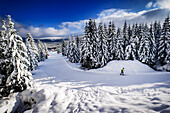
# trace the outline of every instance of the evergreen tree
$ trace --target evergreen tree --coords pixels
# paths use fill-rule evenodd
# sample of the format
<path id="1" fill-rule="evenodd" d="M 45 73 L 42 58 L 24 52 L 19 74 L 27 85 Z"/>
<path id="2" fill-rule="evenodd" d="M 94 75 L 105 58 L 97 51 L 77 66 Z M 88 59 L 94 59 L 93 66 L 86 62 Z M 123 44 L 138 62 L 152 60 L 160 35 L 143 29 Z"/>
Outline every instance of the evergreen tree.
<path id="1" fill-rule="evenodd" d="M 77 60 L 78 63 L 80 60 L 80 44 L 81 46 L 80 42 L 81 44 L 80 39 L 78 35 L 76 38 L 76 43 L 75 47 L 77 52 L 76 51 L 77 57 L 78 62 Z"/>
<path id="2" fill-rule="evenodd" d="M 125 50 L 127 45 L 129 45 L 129 42 L 128 37 L 129 39 L 128 34 L 128 30 L 126 21 L 124 22 L 123 31 L 123 40 L 124 44 L 123 47 L 125 52 Z"/>
<path id="3" fill-rule="evenodd" d="M 81 59 L 82 66 L 89 68 L 96 68 L 100 66 L 98 59 L 99 59 L 98 56 L 99 56 L 98 53 L 99 55 L 98 51 L 98 47 L 97 43 L 99 39 L 98 38 L 97 33 L 97 29 L 95 21 L 94 21 L 90 18 L 88 25 L 86 25 L 85 32 L 84 43 L 81 50 L 82 50 Z"/>
<path id="4" fill-rule="evenodd" d="M 148 36 L 149 38 L 149 30 L 146 24 L 144 27 L 144 25 L 140 25 L 140 34 L 141 38 L 139 50 L 138 52 L 139 56 L 139 60 L 144 63 L 148 63 L 147 64 L 149 63 L 150 52 L 149 48 L 150 50 L 149 40 Z"/>
<path id="5" fill-rule="evenodd" d="M 107 52 L 108 54 L 107 47 L 107 42 L 105 33 L 104 28 L 102 23 L 103 22 L 99 23 L 98 32 L 99 41 L 98 46 L 100 47 L 97 47 L 101 49 L 97 52 L 99 52 L 99 56 L 98 59 L 99 57 L 100 67 L 104 67 L 102 66 L 106 65 L 107 61 L 108 61 L 108 57 Z"/>
<path id="6" fill-rule="evenodd" d="M 128 60 L 135 60 L 136 59 L 135 52 L 136 54 L 136 50 L 135 47 L 136 49 L 135 43 L 129 43 L 131 44 L 127 46 L 125 50 L 125 59 Z"/>
<path id="7" fill-rule="evenodd" d="M 116 49 L 116 59 L 119 60 L 124 60 L 124 51 L 123 47 L 124 43 L 122 33 L 120 28 L 118 28 L 117 33 L 117 40 L 116 44 L 117 42 Z"/>
<path id="8" fill-rule="evenodd" d="M 161 65 L 164 65 L 169 63 L 170 61 L 170 24 L 169 15 L 165 20 L 163 24 L 161 36 L 159 42 L 158 58 L 159 61 Z"/>
<path id="9" fill-rule="evenodd" d="M 116 28 L 114 23 L 112 23 L 112 31 L 114 35 L 113 34 L 112 41 L 112 46 L 111 55 L 113 55 L 113 59 L 112 60 L 116 59 L 115 58 L 116 48 Z"/>
<path id="10" fill-rule="evenodd" d="M 29 68 L 30 70 L 34 70 L 37 65 L 38 67 L 38 57 L 39 59 L 38 49 L 35 43 L 33 38 L 32 37 L 30 33 L 28 33 L 27 36 L 26 41 L 26 45 L 27 47 L 29 60 L 30 64 Z"/>
<path id="11" fill-rule="evenodd" d="M 135 60 L 136 59 L 136 55 L 137 47 L 136 48 L 137 44 L 137 39 L 138 39 L 136 35 L 135 37 L 135 27 L 133 23 L 132 29 L 132 31 L 129 24 L 128 30 L 129 44 L 130 45 L 126 46 L 125 53 L 125 59 L 128 60 Z"/>
<path id="12" fill-rule="evenodd" d="M 128 32 L 128 41 L 130 44 L 130 40 L 132 36 L 132 30 L 130 24 L 129 24 L 127 32 Z M 128 45 L 129 45 L 129 44 L 128 43 Z"/>
<path id="13" fill-rule="evenodd" d="M 78 49 L 75 42 L 74 35 L 71 39 L 71 46 L 70 50 L 69 61 L 73 63 L 78 63 L 79 61 L 79 57 L 80 57 Z"/>
<path id="14" fill-rule="evenodd" d="M 10 74 L 11 72 L 12 74 L 12 70 L 13 66 L 9 58 L 8 60 L 7 57 L 11 58 L 9 57 L 11 56 L 7 56 L 9 48 L 8 49 L 9 45 L 9 40 L 7 27 L 6 22 L 5 20 L 1 20 L 3 21 L 2 29 L 4 30 L 0 31 L 0 93 L 4 92 L 6 91 L 3 91 L 5 86 L 4 85 L 6 84 L 6 80 L 7 78 Z M 0 94 L 0 98 L 5 95 L 6 95 L 6 93 L 4 94 Z"/>
<path id="15" fill-rule="evenodd" d="M 134 30 L 131 31 L 134 31 L 134 36 L 132 32 L 132 36 L 135 40 L 136 50 L 136 59 L 139 60 L 139 54 L 138 54 L 140 43 L 140 27 L 139 29 L 137 22 L 134 26 Z M 132 29 L 133 29 L 133 28 L 132 27 Z"/>
<path id="16" fill-rule="evenodd" d="M 80 44 L 81 46 L 80 42 L 81 44 L 80 39 L 78 35 L 76 38 L 76 43 L 75 47 L 77 52 L 76 51 L 77 57 L 77 62 L 81 61 L 80 60 Z"/>
<path id="17" fill-rule="evenodd" d="M 39 40 L 38 39 L 37 48 L 38 46 L 39 57 L 38 61 L 41 62 L 39 61 L 44 61 L 46 56 L 45 57 L 45 52 L 44 48 L 45 50 L 43 43 Z"/>
<path id="18" fill-rule="evenodd" d="M 74 56 L 74 52 L 73 54 L 74 51 L 73 44 L 75 41 L 73 36 L 69 39 L 70 43 L 70 46 L 69 59 L 70 62 L 74 63 L 74 59 L 75 61 Z"/>
<path id="19" fill-rule="evenodd" d="M 116 35 L 115 31 L 115 27 L 114 23 L 109 22 L 108 33 L 106 32 L 107 33 L 103 32 L 106 33 L 103 35 L 106 35 L 107 39 L 107 47 L 108 51 L 107 49 L 108 53 L 108 59 L 109 57 L 108 61 L 113 60 L 115 56 L 115 50 L 114 52 L 115 48 L 115 35 L 116 37 L 115 33 Z"/>
<path id="20" fill-rule="evenodd" d="M 4 61 L 4 59 L 7 59 L 5 57 L 7 53 L 8 48 L 7 47 L 9 43 L 8 35 L 7 34 L 7 29 L 5 21 L 6 22 L 5 20 L 1 20 L 3 21 L 2 29 L 4 30 L 0 31 L 0 57 L 1 61 Z M 1 66 L 2 69 L 2 65 L 5 65 L 1 62 L 0 63 L 2 63 Z"/>
<path id="21" fill-rule="evenodd" d="M 108 36 L 108 29 L 105 23 L 104 26 L 104 31 L 107 38 Z"/>
<path id="22" fill-rule="evenodd" d="M 48 52 L 48 48 L 46 43 L 42 43 L 44 44 L 44 49 L 45 59 L 48 59 L 48 54 L 49 56 Z"/>
<path id="23" fill-rule="evenodd" d="M 149 52 L 149 63 L 148 61 L 149 64 L 147 65 L 153 66 L 154 65 L 156 61 L 155 57 L 156 53 L 154 52 L 156 52 L 156 48 L 155 39 L 153 27 L 153 26 L 151 22 L 149 32 L 149 38 L 148 36 L 149 40 L 149 47 L 150 45 Z"/>
<path id="24" fill-rule="evenodd" d="M 68 55 L 65 53 L 67 52 L 66 49 L 66 41 L 65 43 L 64 39 L 63 37 L 62 44 L 62 55 L 64 56 Z"/>
<path id="25" fill-rule="evenodd" d="M 155 21 L 154 25 L 154 29 L 155 43 L 156 47 L 155 56 L 155 62 L 156 60 L 155 64 L 158 65 L 159 64 L 158 57 L 158 52 L 159 44 L 159 40 L 161 36 L 161 27 L 160 22 Z"/>
<path id="26" fill-rule="evenodd" d="M 76 38 L 76 46 L 79 50 L 80 48 L 80 39 L 78 35 Z"/>
<path id="27" fill-rule="evenodd" d="M 70 56 L 71 46 L 71 37 L 69 35 L 69 38 L 67 46 L 67 55 L 66 53 L 68 59 L 70 57 L 69 54 Z"/>
<path id="28" fill-rule="evenodd" d="M 88 39 L 90 40 L 88 40 L 90 44 L 90 47 L 88 48 L 90 52 L 90 58 L 91 64 L 89 68 L 96 68 L 98 64 L 96 63 L 98 63 L 97 59 L 98 61 L 97 56 L 98 58 L 97 44 L 97 29 L 96 24 L 91 18 L 88 24 Z"/>
<path id="29" fill-rule="evenodd" d="M 93 61 L 92 59 L 93 62 L 92 65 L 93 68 L 97 68 L 100 67 L 99 54 L 100 49 L 98 44 L 100 40 L 99 39 L 97 32 L 98 30 L 97 31 L 97 26 L 95 20 L 94 18 L 94 20 L 91 27 L 92 28 L 92 32 L 90 33 L 89 31 L 89 34 L 91 34 L 92 44 L 92 51 L 91 52 Z"/>
<path id="30" fill-rule="evenodd" d="M 27 50 L 26 46 L 23 42 L 22 38 L 18 35 L 17 36 L 17 32 L 14 28 L 14 24 L 11 19 L 11 16 L 9 15 L 7 16 L 9 21 L 8 24 L 8 28 L 6 27 L 4 28 L 7 28 L 5 36 L 7 37 L 8 42 L 6 48 L 6 52 L 4 55 L 4 60 L 0 63 L 5 65 L 0 65 L 3 68 L 0 68 L 0 74 L 3 75 L 2 81 L 1 84 L 0 97 L 7 96 L 12 92 L 16 92 L 24 90 L 29 86 L 30 86 L 29 80 L 31 76 L 31 74 L 28 70 L 29 63 L 28 58 Z M 6 26 L 5 23 L 4 26 Z M 5 59 L 5 63 L 4 61 Z"/>
<path id="31" fill-rule="evenodd" d="M 88 25 L 86 22 L 85 30 L 85 34 L 82 40 L 82 43 L 80 53 L 80 62 L 82 66 L 83 67 L 90 68 L 91 66 L 90 51 L 90 42 L 88 34 L 89 28 L 88 30 Z"/>

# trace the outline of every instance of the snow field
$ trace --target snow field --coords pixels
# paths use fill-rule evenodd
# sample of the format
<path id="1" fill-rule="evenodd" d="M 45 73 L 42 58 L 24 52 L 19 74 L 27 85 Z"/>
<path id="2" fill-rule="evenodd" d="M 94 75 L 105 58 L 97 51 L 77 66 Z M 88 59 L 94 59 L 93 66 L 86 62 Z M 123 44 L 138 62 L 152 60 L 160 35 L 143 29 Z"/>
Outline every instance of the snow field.
<path id="1" fill-rule="evenodd" d="M 33 72 L 33 85 L 34 87 L 29 90 L 33 90 L 35 94 L 40 93 L 42 98 L 41 101 L 37 100 L 36 107 L 24 112 L 28 113 L 33 112 L 56 113 L 86 113 L 90 112 L 95 113 L 104 112 L 108 113 L 109 112 L 142 112 L 146 113 L 165 112 L 170 112 L 170 103 L 169 99 L 170 95 L 170 76 L 168 72 L 156 72 L 147 66 L 137 61 L 114 61 L 110 62 L 104 67 L 99 69 L 87 70 L 81 70 L 80 65 L 71 63 L 64 57 L 55 53 L 50 53 L 49 59 L 39 65 L 38 69 Z M 120 76 L 119 71 L 123 65 L 125 68 L 126 76 Z M 34 98 L 39 98 L 33 95 Z"/>
<path id="2" fill-rule="evenodd" d="M 166 113 L 170 112 L 170 72 L 157 72 L 153 70 L 147 66 L 137 61 L 112 61 L 108 63 L 105 67 L 98 69 L 88 70 L 84 70 L 80 69 L 80 65 L 71 63 L 64 57 L 59 54 L 54 53 L 50 53 L 49 59 L 44 62 L 39 63 L 37 70 L 33 71 L 32 87 L 20 93 L 18 97 L 25 109 L 25 113 L 101 113 L 113 113 L 117 112 L 128 113 L 139 113 L 137 112 L 146 113 Z M 122 66 L 124 66 L 126 75 L 124 76 L 120 76 L 119 73 Z M 10 102 L 4 104 L 9 107 Z"/>
<path id="3" fill-rule="evenodd" d="M 34 112 L 55 113 L 70 113 L 68 112 L 77 113 L 92 112 L 96 113 L 103 112 L 138 112 L 151 113 L 167 111 L 169 112 L 170 108 L 169 94 L 170 94 L 169 84 L 161 83 L 150 84 L 140 85 L 136 85 L 124 87 L 116 86 L 118 87 L 110 86 L 99 86 L 91 87 L 91 85 L 88 86 L 81 83 L 76 82 L 70 83 L 61 82 L 57 84 L 46 84 L 46 82 L 44 83 L 39 84 L 41 85 L 36 85 L 39 90 L 34 94 L 38 94 L 43 95 L 41 101 L 38 101 L 38 103 L 36 107 L 30 110 L 26 111 L 26 113 Z M 35 97 L 33 94 L 33 97 L 37 98 L 39 97 Z M 31 89 L 29 90 L 35 90 L 33 89 L 35 88 Z M 51 81 L 51 79 L 48 80 Z M 35 89 L 37 89 L 36 86 Z"/>

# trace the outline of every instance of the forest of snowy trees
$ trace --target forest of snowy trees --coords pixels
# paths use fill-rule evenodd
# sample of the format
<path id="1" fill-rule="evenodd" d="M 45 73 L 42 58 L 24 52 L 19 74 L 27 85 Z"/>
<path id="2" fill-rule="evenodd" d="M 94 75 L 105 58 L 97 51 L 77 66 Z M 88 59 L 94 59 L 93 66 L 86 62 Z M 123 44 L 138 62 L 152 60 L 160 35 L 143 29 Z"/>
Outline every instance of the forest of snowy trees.
<path id="1" fill-rule="evenodd" d="M 0 32 L 0 98 L 7 96 L 11 93 L 15 92 L 19 92 L 24 90 L 31 85 L 30 83 L 30 79 L 32 76 L 31 71 L 35 69 L 38 64 L 38 62 L 43 61 L 48 58 L 48 52 L 46 44 L 43 43 L 39 40 L 37 44 L 35 43 L 33 38 L 29 32 L 27 35 L 26 42 L 24 43 L 22 38 L 16 33 L 20 32 L 15 29 L 14 28 L 14 24 L 11 19 L 11 15 L 8 15 L 8 20 L 7 24 L 5 20 L 3 20 L 2 30 Z"/>
<path id="2" fill-rule="evenodd" d="M 80 39 L 77 35 L 76 39 L 73 37 L 69 37 L 69 41 L 67 43 L 64 39 L 62 45 L 62 55 L 66 56 L 68 57 L 70 62 L 75 63 L 81 63 L 82 67 L 84 67 L 90 69 L 95 68 L 99 68 L 105 66 L 109 61 L 114 60 L 138 60 L 144 63 L 157 70 L 163 70 L 170 71 L 170 23 L 169 16 L 168 16 L 163 23 L 162 28 L 160 22 L 155 21 L 155 22 L 150 24 L 149 26 L 146 24 L 133 24 L 132 26 L 128 25 L 127 26 L 126 20 L 123 27 L 123 29 L 119 28 L 118 27 L 116 31 L 116 28 L 113 22 L 109 22 L 108 28 L 105 23 L 104 26 L 102 22 L 100 22 L 98 28 L 95 21 L 90 18 L 90 19 L 88 23 L 86 23 L 84 34 L 83 38 Z"/>

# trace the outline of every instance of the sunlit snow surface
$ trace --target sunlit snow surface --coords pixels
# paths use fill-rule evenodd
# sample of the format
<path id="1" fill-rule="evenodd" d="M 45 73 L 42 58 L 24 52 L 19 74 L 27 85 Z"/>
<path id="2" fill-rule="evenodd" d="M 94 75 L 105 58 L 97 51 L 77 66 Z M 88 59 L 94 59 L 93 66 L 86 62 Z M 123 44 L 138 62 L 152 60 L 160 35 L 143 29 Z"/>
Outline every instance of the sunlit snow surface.
<path id="1" fill-rule="evenodd" d="M 137 61 L 112 61 L 108 63 L 105 67 L 99 69 L 85 70 L 80 69 L 80 65 L 76 64 L 70 63 L 67 58 L 59 54 L 54 53 L 50 53 L 49 59 L 44 62 L 40 63 L 37 70 L 33 71 L 33 78 L 32 83 L 33 87 L 21 93 L 21 97 L 20 97 L 22 101 L 30 101 L 32 98 L 36 103 L 32 106 L 33 108 L 24 112 L 29 113 L 67 113 L 97 113 L 101 112 L 110 113 L 134 113 L 139 112 L 152 113 L 159 112 L 166 113 L 170 112 L 170 72 L 159 72 L 155 71 L 147 66 Z M 125 76 L 120 76 L 120 71 L 123 66 L 125 69 Z"/>

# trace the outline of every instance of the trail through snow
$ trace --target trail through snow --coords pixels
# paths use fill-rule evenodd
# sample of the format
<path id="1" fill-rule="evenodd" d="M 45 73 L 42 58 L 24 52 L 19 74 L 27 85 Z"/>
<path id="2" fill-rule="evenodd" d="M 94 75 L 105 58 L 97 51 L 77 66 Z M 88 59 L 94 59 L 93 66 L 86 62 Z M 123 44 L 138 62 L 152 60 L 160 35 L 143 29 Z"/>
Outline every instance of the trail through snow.
<path id="1" fill-rule="evenodd" d="M 170 113 L 170 72 L 157 72 L 153 70 L 147 66 L 137 61 L 112 61 L 108 63 L 105 67 L 99 69 L 85 70 L 80 69 L 80 65 L 76 64 L 70 63 L 67 58 L 55 53 L 50 53 L 50 57 L 44 62 L 40 63 L 36 70 L 33 73 L 33 78 L 32 83 L 33 87 L 21 93 L 20 97 L 23 103 L 28 102 L 32 103 L 32 109 L 29 108 L 25 113 L 89 113 L 100 113 L 98 112 L 107 113 L 135 113 L 139 112 L 144 113 L 154 113 L 158 112 L 165 113 Z M 126 76 L 121 76 L 119 75 L 121 67 L 125 67 Z"/>
<path id="2" fill-rule="evenodd" d="M 157 72 L 152 69 L 146 65 L 143 64 L 138 61 L 113 61 L 108 63 L 105 67 L 98 69 L 84 70 L 80 69 L 80 65 L 78 64 L 70 63 L 67 58 L 55 53 L 51 53 L 49 58 L 45 62 L 41 62 L 39 66 L 38 65 L 38 69 L 33 72 L 33 78 L 37 80 L 43 81 L 42 78 L 46 79 L 50 77 L 50 81 L 48 80 L 46 81 L 51 82 L 61 82 L 59 81 L 66 82 L 74 82 L 89 83 L 95 85 L 101 84 L 110 86 L 119 86 L 136 85 L 140 85 L 146 83 L 164 82 L 170 80 L 170 73 L 166 72 Z M 125 69 L 125 76 L 120 76 L 120 71 L 123 66 Z"/>

